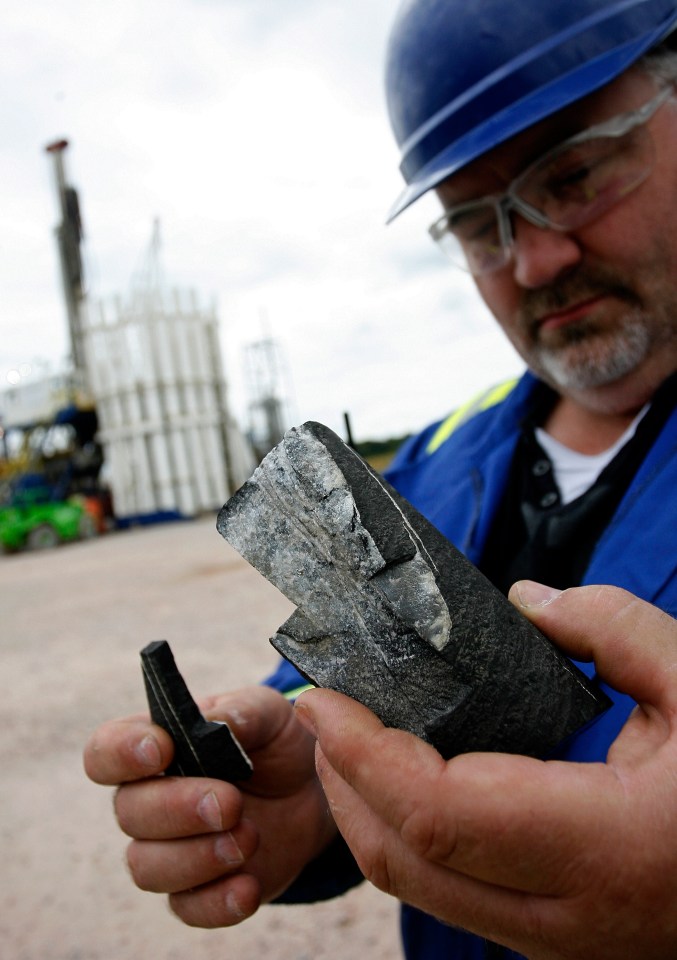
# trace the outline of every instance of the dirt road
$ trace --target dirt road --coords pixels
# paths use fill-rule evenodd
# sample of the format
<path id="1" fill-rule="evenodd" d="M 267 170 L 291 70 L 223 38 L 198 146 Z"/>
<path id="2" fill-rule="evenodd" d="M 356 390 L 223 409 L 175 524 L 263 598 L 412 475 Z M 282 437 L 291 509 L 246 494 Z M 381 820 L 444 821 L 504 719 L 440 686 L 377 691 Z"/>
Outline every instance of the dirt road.
<path id="1" fill-rule="evenodd" d="M 92 785 L 82 773 L 81 749 L 90 731 L 105 718 L 145 709 L 138 650 L 153 639 L 168 639 L 190 688 L 197 695 L 258 681 L 275 663 L 276 655 L 266 640 L 293 608 L 217 535 L 212 518 L 115 534 L 42 553 L 0 557 L 0 628 L 1 662 L 0 726 L 2 873 L 0 877 L 0 956 L 5 960 L 225 960 L 267 957 L 276 960 L 352 960 L 355 956 L 376 960 L 400 958 L 396 904 L 366 884 L 336 901 L 312 906 L 266 907 L 242 927 L 217 931 L 191 930 L 170 915 L 162 897 L 137 891 L 123 866 L 124 839 L 113 822 L 110 790 Z"/>

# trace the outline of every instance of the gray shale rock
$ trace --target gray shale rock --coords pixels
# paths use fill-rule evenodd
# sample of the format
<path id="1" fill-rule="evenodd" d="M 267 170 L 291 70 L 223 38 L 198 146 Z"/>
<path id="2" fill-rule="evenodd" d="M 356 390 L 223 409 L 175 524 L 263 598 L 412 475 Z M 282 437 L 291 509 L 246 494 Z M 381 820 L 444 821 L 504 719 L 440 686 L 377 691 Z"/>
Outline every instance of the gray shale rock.
<path id="1" fill-rule="evenodd" d="M 311 683 L 343 692 L 369 707 L 386 725 L 408 730 L 435 746 L 445 758 L 467 751 L 488 750 L 546 756 L 556 745 L 609 707 L 607 698 L 527 620 L 444 537 L 337 436 L 321 424 L 309 422 L 291 430 L 218 514 L 217 529 L 230 544 L 298 607 L 270 641 Z"/>
<path id="2" fill-rule="evenodd" d="M 207 721 L 201 713 L 177 667 L 169 644 L 162 640 L 149 643 L 141 652 L 143 677 L 152 721 L 168 732 L 174 742 L 174 757 L 164 773 L 170 776 L 211 777 L 234 783 L 250 778 L 253 771 L 252 763 L 225 721 Z"/>

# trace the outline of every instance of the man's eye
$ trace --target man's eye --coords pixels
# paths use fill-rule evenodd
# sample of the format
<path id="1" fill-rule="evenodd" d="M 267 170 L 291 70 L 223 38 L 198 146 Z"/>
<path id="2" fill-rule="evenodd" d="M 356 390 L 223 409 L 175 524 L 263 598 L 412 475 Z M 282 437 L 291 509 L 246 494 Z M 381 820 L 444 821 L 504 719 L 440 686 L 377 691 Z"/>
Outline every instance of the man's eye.
<path id="1" fill-rule="evenodd" d="M 449 228 L 456 237 L 463 242 L 478 242 L 495 235 L 496 231 L 496 219 L 494 215 L 486 210 L 479 211 L 460 212 L 449 219 Z"/>
<path id="2" fill-rule="evenodd" d="M 586 195 L 586 189 L 592 181 L 594 171 L 591 169 L 590 165 L 585 165 L 565 170 L 559 171 L 548 179 L 547 186 L 548 191 L 555 197 L 561 197 L 569 195 Z"/>
<path id="3" fill-rule="evenodd" d="M 589 166 L 580 167 L 567 173 L 566 175 L 560 176 L 559 181 L 562 186 L 575 185 L 589 177 L 591 172 Z"/>
<path id="4" fill-rule="evenodd" d="M 572 150 L 565 151 L 542 169 L 541 176 L 535 179 L 541 181 L 541 190 L 553 198 L 557 199 L 589 202 L 613 175 L 623 160 L 623 155 L 614 142 L 603 139 L 589 141 Z"/>

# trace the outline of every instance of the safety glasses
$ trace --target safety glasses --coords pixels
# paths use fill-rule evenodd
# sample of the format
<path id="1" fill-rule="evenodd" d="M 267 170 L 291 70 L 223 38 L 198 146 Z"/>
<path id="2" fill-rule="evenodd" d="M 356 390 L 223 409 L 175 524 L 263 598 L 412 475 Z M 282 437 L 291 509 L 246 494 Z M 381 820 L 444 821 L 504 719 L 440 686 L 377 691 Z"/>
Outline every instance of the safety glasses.
<path id="1" fill-rule="evenodd" d="M 673 87 L 666 87 L 641 107 L 589 128 L 548 151 L 518 176 L 503 194 L 488 196 L 452 207 L 429 228 L 430 235 L 455 264 L 478 276 L 489 274 L 507 265 L 512 257 L 513 234 L 511 216 L 513 211 L 539 227 L 565 232 L 575 230 L 601 216 L 635 189 L 647 178 L 656 160 L 653 141 L 645 124 L 673 94 Z"/>

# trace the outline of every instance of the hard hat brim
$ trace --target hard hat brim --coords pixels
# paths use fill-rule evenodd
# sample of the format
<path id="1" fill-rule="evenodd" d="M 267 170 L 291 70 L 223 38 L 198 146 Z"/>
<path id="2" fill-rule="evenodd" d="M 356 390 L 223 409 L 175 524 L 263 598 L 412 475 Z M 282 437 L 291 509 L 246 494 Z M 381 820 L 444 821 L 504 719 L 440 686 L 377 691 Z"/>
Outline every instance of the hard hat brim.
<path id="1" fill-rule="evenodd" d="M 619 76 L 661 40 L 674 26 L 677 16 L 673 15 L 659 27 L 628 43 L 582 65 L 529 95 L 516 100 L 500 113 L 491 113 L 462 136 L 454 141 L 418 171 L 397 199 L 388 214 L 386 223 L 390 222 L 422 196 L 478 158 L 522 131 L 599 89 Z M 502 76 L 499 83 L 511 83 L 511 76 Z M 478 101 L 487 91 L 478 94 Z"/>

